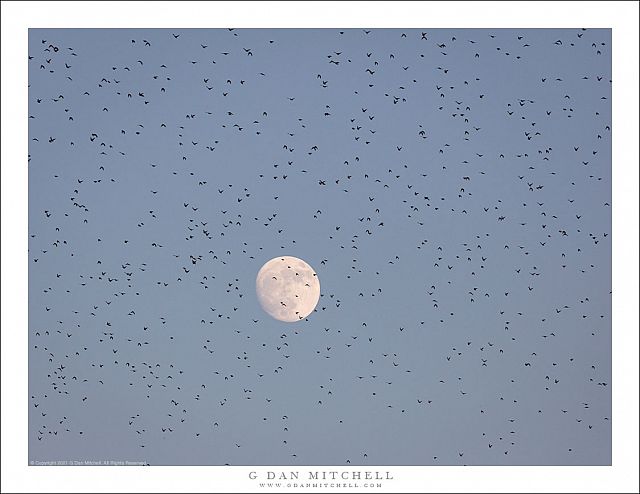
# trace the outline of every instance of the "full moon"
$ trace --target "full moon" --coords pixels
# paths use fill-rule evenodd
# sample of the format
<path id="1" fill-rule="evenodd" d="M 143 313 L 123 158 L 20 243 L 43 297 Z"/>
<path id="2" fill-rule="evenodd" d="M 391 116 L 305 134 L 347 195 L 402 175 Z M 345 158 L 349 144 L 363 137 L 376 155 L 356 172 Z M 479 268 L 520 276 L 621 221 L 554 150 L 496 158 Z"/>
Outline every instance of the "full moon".
<path id="1" fill-rule="evenodd" d="M 310 265 L 298 258 L 290 256 L 283 256 L 272 259 L 265 263 L 259 271 L 256 280 L 256 292 L 260 304 L 265 311 L 275 319 L 286 322 L 295 322 L 303 319 L 313 312 L 319 300 L 320 294 L 320 284 L 317 275 Z"/>

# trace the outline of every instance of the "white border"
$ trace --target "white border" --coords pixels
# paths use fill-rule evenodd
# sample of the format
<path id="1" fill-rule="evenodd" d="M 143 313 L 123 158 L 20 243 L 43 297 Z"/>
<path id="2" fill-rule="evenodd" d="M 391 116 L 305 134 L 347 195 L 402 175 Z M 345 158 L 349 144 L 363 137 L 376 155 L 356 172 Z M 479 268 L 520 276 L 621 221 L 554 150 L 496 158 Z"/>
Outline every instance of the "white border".
<path id="1" fill-rule="evenodd" d="M 76 27 L 307 27 L 404 27 L 408 28 L 517 27 L 588 27 L 613 28 L 613 344 L 613 467 L 392 467 L 396 479 L 378 492 L 524 492 L 638 492 L 638 65 L 638 2 L 47 2 L 2 2 L 2 164 L 1 168 L 2 204 L 2 359 L 2 492 L 122 492 L 126 491 L 163 492 L 252 492 L 257 484 L 246 477 L 250 470 L 267 471 L 266 467 L 217 467 L 83 468 L 27 467 L 27 166 L 27 29 L 31 27 L 51 28 Z"/>

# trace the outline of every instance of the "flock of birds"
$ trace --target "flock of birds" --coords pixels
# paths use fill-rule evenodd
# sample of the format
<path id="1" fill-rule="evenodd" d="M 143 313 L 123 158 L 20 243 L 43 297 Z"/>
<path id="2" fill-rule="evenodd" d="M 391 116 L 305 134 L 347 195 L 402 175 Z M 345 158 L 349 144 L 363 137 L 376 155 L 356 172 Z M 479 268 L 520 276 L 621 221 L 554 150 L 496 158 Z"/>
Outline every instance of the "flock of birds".
<path id="1" fill-rule="evenodd" d="M 31 30 L 29 49 L 29 442 L 31 459 L 125 459 L 157 464 L 419 464 L 610 464 L 611 127 L 610 32 L 605 30 L 161 30 Z M 308 318 L 295 324 L 278 323 L 259 310 L 254 291 L 255 275 L 265 261 L 279 255 L 299 256 L 317 271 L 322 289 L 319 305 Z"/>

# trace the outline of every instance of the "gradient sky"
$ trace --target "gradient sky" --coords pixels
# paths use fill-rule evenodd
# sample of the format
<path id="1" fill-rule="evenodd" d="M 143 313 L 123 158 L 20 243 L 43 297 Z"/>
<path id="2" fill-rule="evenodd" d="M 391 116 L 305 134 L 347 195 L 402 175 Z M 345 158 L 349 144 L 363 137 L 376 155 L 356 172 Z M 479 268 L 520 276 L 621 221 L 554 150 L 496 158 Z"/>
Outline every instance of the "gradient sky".
<path id="1" fill-rule="evenodd" d="M 29 43 L 29 460 L 128 460 L 160 465 L 463 465 L 592 465 L 611 464 L 611 30 L 426 29 L 170 30 L 30 29 Z M 303 258 L 318 273 L 322 294 L 315 313 L 299 323 L 277 322 L 260 309 L 255 292 L 255 276 L 263 263 L 282 254 Z"/>

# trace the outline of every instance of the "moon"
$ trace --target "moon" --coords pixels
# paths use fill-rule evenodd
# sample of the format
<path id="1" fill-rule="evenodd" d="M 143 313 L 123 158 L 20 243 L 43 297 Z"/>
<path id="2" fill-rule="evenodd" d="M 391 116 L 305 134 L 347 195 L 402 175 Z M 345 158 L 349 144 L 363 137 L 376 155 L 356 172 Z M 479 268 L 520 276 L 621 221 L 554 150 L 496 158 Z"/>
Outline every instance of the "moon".
<path id="1" fill-rule="evenodd" d="M 320 283 L 317 275 L 310 265 L 298 258 L 290 256 L 280 256 L 272 259 L 265 263 L 259 271 L 256 278 L 256 294 L 262 308 L 275 319 L 285 322 L 295 322 L 303 319 L 313 312 L 319 300 L 320 294 Z"/>

